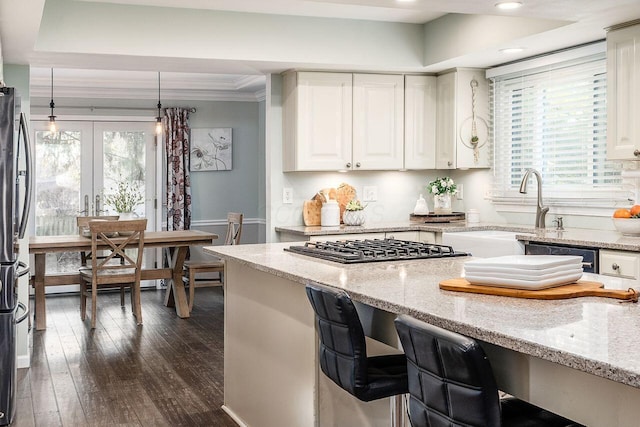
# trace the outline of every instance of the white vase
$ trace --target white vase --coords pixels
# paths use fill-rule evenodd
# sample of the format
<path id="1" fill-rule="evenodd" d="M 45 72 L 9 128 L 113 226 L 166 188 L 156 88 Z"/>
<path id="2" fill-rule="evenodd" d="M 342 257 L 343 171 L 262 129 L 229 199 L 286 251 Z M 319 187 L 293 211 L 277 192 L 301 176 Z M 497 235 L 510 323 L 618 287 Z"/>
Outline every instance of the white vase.
<path id="1" fill-rule="evenodd" d="M 343 222 L 345 225 L 356 226 L 361 225 L 366 221 L 366 216 L 363 210 L 355 211 L 351 211 L 345 210 L 343 216 Z"/>
<path id="2" fill-rule="evenodd" d="M 451 194 L 447 193 L 441 194 L 434 195 L 434 214 L 452 214 L 452 209 Z"/>
<path id="3" fill-rule="evenodd" d="M 136 218 L 136 216 L 134 212 L 120 212 L 119 215 L 119 220 L 131 220 Z"/>

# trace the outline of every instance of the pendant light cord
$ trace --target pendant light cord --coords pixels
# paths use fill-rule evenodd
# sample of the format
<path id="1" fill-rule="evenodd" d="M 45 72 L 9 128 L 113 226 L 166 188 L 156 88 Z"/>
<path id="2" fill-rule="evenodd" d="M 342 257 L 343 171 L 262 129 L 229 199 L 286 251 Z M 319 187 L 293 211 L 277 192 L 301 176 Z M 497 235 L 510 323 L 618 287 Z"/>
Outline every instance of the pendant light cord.
<path id="1" fill-rule="evenodd" d="M 160 89 L 161 91 L 160 78 L 160 72 L 158 72 L 158 102 L 157 106 L 158 110 L 158 116 L 157 118 L 161 120 L 161 107 L 162 109 L 161 100 L 161 94 Z"/>
<path id="2" fill-rule="evenodd" d="M 49 106 L 50 106 L 51 112 L 50 119 L 55 119 L 54 112 L 54 107 L 55 109 L 53 90 L 54 90 L 53 83 L 53 68 L 51 68 L 51 98 Z"/>
<path id="3" fill-rule="evenodd" d="M 160 136 L 163 130 L 163 129 L 161 113 L 162 104 L 161 103 L 161 87 L 160 70 L 158 73 L 158 99 L 157 110 L 158 108 L 157 114 L 158 114 L 156 118 L 156 135 Z"/>

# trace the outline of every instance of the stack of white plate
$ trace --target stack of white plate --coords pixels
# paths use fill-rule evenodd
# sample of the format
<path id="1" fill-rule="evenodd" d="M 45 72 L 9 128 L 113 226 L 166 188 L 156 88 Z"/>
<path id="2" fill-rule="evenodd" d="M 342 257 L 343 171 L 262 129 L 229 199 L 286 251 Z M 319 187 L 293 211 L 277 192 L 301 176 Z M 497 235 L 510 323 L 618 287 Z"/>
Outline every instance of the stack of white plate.
<path id="1" fill-rule="evenodd" d="M 578 256 L 552 255 L 511 255 L 498 257 L 480 259 L 469 261 L 464 264 L 465 279 L 472 284 L 504 287 L 520 289 L 543 289 L 573 283 L 581 278 L 583 272 L 582 265 L 582 257 Z"/>

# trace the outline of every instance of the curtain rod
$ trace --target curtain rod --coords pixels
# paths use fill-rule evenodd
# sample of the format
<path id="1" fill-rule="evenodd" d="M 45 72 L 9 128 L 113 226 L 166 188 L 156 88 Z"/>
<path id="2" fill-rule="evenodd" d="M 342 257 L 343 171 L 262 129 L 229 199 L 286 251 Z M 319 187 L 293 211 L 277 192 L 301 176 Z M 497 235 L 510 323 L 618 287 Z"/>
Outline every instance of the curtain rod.
<path id="1" fill-rule="evenodd" d="M 56 105 L 56 108 L 63 109 L 88 109 L 92 111 L 95 110 L 123 110 L 146 111 L 156 111 L 156 108 L 144 107 L 128 107 L 106 106 L 64 106 Z M 196 113 L 196 107 L 183 107 L 191 113 Z M 32 105 L 31 108 L 49 108 L 49 106 L 39 105 Z M 171 106 L 166 108 L 172 108 Z"/>

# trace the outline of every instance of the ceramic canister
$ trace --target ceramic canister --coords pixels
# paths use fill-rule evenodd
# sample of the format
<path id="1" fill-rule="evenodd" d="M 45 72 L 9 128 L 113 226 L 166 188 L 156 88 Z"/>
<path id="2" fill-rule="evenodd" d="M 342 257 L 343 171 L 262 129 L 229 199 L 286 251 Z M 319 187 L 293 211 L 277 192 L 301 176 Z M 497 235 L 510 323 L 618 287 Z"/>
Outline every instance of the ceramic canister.
<path id="1" fill-rule="evenodd" d="M 336 200 L 330 199 L 322 205 L 321 212 L 321 226 L 340 226 L 340 209 L 338 204 Z"/>

